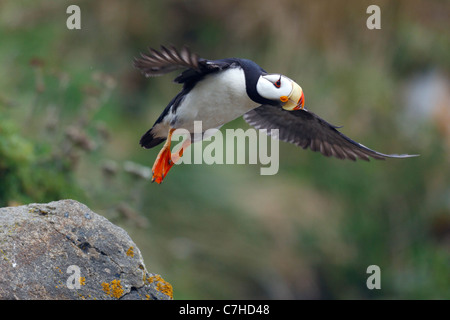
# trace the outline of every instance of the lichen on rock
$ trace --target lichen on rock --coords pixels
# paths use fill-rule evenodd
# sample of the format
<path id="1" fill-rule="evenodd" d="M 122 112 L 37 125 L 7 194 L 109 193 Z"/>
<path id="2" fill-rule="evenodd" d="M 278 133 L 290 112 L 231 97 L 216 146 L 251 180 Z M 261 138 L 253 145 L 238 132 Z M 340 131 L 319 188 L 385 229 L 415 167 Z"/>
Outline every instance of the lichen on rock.
<path id="1" fill-rule="evenodd" d="M 93 212 L 85 205 L 73 200 L 62 200 L 45 204 L 32 204 L 24 206 L 0 208 L 0 295 L 0 299 L 147 299 L 172 299 L 172 287 L 158 275 L 148 272 L 139 249 L 126 232 L 103 217 Z M 153 277 L 159 281 L 147 281 Z"/>

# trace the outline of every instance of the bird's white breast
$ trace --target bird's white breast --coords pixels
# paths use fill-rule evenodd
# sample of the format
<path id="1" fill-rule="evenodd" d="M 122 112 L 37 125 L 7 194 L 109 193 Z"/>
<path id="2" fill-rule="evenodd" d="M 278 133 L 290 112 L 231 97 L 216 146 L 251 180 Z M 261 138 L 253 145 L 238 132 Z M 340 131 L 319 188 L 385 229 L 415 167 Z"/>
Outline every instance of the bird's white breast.
<path id="1" fill-rule="evenodd" d="M 221 72 L 207 75 L 202 81 L 198 82 L 192 90 L 186 95 L 184 99 L 178 107 L 175 114 L 170 113 L 165 122 L 169 122 L 170 126 L 174 128 L 183 128 L 193 132 L 193 121 L 202 121 L 202 126 L 203 130 L 220 127 L 224 124 L 235 119 L 260 105 L 253 101 L 248 96 L 246 92 L 245 74 L 241 68 L 231 68 Z"/>

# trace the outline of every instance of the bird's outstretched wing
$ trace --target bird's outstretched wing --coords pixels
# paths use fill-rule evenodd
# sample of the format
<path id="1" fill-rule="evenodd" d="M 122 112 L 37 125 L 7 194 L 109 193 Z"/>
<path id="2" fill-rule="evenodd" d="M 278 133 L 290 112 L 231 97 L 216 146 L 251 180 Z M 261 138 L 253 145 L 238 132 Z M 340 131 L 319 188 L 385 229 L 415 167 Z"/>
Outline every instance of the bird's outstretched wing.
<path id="1" fill-rule="evenodd" d="M 178 83 L 184 83 L 190 80 L 198 80 L 198 78 L 210 73 L 228 68 L 232 63 L 226 59 L 220 60 L 210 60 L 199 58 L 197 54 L 193 53 L 186 47 L 179 50 L 172 46 L 168 47 L 162 46 L 160 50 L 149 48 L 149 54 L 141 54 L 141 58 L 134 58 L 134 66 L 139 69 L 147 77 L 160 76 L 178 69 L 187 69 L 177 77 L 174 81 Z"/>
<path id="2" fill-rule="evenodd" d="M 156 50 L 152 48 L 149 48 L 149 54 L 141 54 L 141 58 L 134 58 L 134 66 L 141 70 L 146 77 L 159 76 L 181 68 L 199 69 L 199 57 L 195 54 L 190 52 L 188 48 L 184 46 L 180 51 L 173 47 L 167 48 L 161 45 L 161 50 Z"/>
<path id="3" fill-rule="evenodd" d="M 340 159 L 350 159 L 354 161 L 358 158 L 368 161 L 370 156 L 375 159 L 396 158 L 404 158 L 416 156 L 404 154 L 400 155 L 394 154 L 388 155 L 370 149 L 361 144 L 354 141 L 338 131 L 336 126 L 332 125 L 313 113 L 306 110 L 287 111 L 279 107 L 267 105 L 263 105 L 246 113 L 244 116 L 246 122 L 258 129 L 266 129 L 269 135 L 271 129 L 278 129 L 278 138 L 283 141 L 292 143 L 305 149 L 309 147 L 313 151 L 318 151 L 327 156 L 333 156 Z"/>

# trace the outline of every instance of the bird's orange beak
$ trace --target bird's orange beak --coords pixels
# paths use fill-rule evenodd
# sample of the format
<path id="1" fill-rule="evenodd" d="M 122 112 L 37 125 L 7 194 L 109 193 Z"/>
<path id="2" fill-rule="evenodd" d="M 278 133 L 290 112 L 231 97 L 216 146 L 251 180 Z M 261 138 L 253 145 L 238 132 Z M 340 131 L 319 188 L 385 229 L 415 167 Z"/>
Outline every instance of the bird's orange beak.
<path id="1" fill-rule="evenodd" d="M 284 96 L 280 97 L 280 100 L 285 103 L 282 107 L 284 109 L 289 111 L 303 109 L 304 107 L 304 100 L 305 102 L 304 94 L 302 89 L 298 84 L 293 81 L 292 82 L 292 90 L 289 96 Z"/>

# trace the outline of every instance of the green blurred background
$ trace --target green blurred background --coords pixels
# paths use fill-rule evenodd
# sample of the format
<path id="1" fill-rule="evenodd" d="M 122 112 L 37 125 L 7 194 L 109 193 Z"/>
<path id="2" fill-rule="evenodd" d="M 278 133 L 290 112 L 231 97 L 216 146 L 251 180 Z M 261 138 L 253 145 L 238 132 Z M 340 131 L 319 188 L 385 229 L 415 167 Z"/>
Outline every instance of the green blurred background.
<path id="1" fill-rule="evenodd" d="M 301 1 L 297 0 L 133 1 L 100 0 L 78 1 L 0 1 L 0 206 L 52 201 L 65 198 L 78 199 L 127 230 L 141 250 L 148 269 L 161 275 L 174 286 L 174 299 L 450 299 L 450 63 L 450 1 Z M 160 44 L 187 45 L 204 58 L 242 57 L 254 60 L 269 72 L 281 73 L 295 80 L 304 88 L 307 107 L 333 124 L 345 126 L 340 131 L 360 142 L 383 153 L 419 153 L 420 158 L 364 162 L 341 161 L 280 142 L 280 172 L 273 176 L 259 176 L 259 165 L 183 165 L 174 167 L 162 185 L 150 184 L 147 174 L 160 148 L 144 151 L 137 142 L 180 88 L 171 82 L 177 73 L 146 80 L 132 65 L 132 59 L 151 46 L 157 48 Z M 72 3 L 81 7 L 81 30 L 66 29 L 67 8 Z M 381 7 L 381 30 L 368 30 L 366 8 L 373 3 Z M 369 290 L 366 286 L 368 265 L 381 267 L 381 290 Z M 241 118 L 223 128 L 249 128 Z"/>

